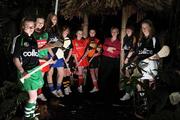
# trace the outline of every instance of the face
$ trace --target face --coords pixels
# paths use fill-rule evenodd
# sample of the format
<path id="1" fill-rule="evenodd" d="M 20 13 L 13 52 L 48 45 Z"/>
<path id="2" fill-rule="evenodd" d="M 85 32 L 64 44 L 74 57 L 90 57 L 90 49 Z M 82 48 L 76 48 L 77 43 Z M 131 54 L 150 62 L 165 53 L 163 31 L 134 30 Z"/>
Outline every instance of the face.
<path id="1" fill-rule="evenodd" d="M 53 26 L 57 24 L 57 16 L 53 16 L 51 19 L 51 20 L 53 24 Z"/>
<path id="2" fill-rule="evenodd" d="M 42 18 L 37 18 L 36 20 L 36 24 L 35 29 L 42 29 L 44 26 L 44 22 L 46 21 Z"/>
<path id="3" fill-rule="evenodd" d="M 69 35 L 69 29 L 67 27 L 67 29 L 63 31 L 62 35 L 64 38 L 67 37 L 68 33 Z"/>
<path id="4" fill-rule="evenodd" d="M 141 28 L 143 33 L 147 38 L 149 36 L 151 28 L 150 28 L 149 24 L 145 23 L 143 23 L 141 27 L 143 28 Z"/>
<path id="5" fill-rule="evenodd" d="M 76 35 L 78 40 L 79 40 L 83 37 L 83 33 L 80 29 L 79 31 L 77 31 Z"/>
<path id="6" fill-rule="evenodd" d="M 133 32 L 131 29 L 127 28 L 126 30 L 126 34 L 129 36 L 131 36 Z"/>
<path id="7" fill-rule="evenodd" d="M 96 33 L 96 31 L 94 30 L 90 30 L 89 33 L 90 37 L 95 37 Z"/>
<path id="8" fill-rule="evenodd" d="M 32 21 L 26 21 L 24 24 L 24 32 L 28 34 L 30 37 L 33 33 L 35 28 L 35 23 Z"/>
<path id="9" fill-rule="evenodd" d="M 117 37 L 118 33 L 119 35 L 119 30 L 115 28 L 116 29 L 112 29 L 111 32 L 112 37 Z"/>

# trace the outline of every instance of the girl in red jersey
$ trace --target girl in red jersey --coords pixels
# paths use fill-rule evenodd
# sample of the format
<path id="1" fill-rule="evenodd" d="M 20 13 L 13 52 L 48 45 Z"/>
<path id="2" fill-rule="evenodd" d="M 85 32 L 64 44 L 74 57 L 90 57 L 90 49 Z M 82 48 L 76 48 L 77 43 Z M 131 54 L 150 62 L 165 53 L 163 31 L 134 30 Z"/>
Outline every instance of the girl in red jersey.
<path id="1" fill-rule="evenodd" d="M 82 86 L 84 83 L 84 79 L 83 74 L 84 68 L 88 66 L 89 65 L 87 57 L 83 57 L 86 56 L 85 53 L 88 43 L 88 40 L 85 40 L 82 38 L 83 34 L 82 30 L 78 30 L 76 33 L 76 37 L 77 36 L 72 42 L 73 45 L 72 54 L 74 56 L 77 68 L 78 68 L 78 90 L 81 94 L 83 92 L 82 90 Z"/>

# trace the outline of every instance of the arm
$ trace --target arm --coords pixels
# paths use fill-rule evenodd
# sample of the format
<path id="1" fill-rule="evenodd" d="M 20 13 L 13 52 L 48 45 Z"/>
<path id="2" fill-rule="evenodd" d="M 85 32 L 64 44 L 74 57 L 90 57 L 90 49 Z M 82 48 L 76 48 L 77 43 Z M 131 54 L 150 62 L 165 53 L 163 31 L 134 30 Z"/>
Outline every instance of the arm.
<path id="1" fill-rule="evenodd" d="M 72 50 L 71 48 L 66 59 L 65 60 L 67 63 L 72 55 Z"/>
<path id="2" fill-rule="evenodd" d="M 21 73 L 25 72 L 25 70 L 24 70 L 20 61 L 19 58 L 15 57 L 14 56 L 13 61 L 16 67 Z"/>

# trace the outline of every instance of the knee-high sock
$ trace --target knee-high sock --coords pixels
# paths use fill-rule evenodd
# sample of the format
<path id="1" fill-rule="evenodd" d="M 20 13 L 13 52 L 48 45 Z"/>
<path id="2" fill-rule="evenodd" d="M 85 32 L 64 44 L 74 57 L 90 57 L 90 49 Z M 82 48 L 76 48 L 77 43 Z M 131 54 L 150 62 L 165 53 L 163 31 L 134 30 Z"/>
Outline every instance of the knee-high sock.
<path id="1" fill-rule="evenodd" d="M 84 81 L 83 75 L 79 75 L 78 78 L 78 86 L 83 85 Z"/>
<path id="2" fill-rule="evenodd" d="M 42 94 L 42 88 L 39 88 L 37 92 L 38 95 Z"/>
<path id="3" fill-rule="evenodd" d="M 35 110 L 36 106 L 36 103 L 30 103 L 28 102 L 25 106 L 25 115 L 23 115 L 27 118 L 34 117 Z"/>
<path id="4" fill-rule="evenodd" d="M 48 83 L 49 88 L 51 92 L 54 90 L 54 86 L 53 83 Z"/>

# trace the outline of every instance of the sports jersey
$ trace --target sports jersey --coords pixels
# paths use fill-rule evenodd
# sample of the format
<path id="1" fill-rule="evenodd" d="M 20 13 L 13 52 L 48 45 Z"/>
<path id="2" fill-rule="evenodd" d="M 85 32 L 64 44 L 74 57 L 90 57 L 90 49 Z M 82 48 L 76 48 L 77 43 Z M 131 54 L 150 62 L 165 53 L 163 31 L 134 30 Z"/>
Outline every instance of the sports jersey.
<path id="1" fill-rule="evenodd" d="M 23 70 L 29 70 L 39 65 L 38 52 L 37 42 L 36 41 L 33 36 L 29 36 L 25 33 L 22 33 L 17 39 L 15 45 L 15 49 L 13 55 L 15 57 L 19 58 L 23 68 L 25 69 Z"/>
<path id="2" fill-rule="evenodd" d="M 40 48 L 44 46 L 47 42 L 48 38 L 48 33 L 47 32 L 43 32 L 37 33 L 39 32 L 34 32 L 34 34 L 33 34 L 35 39 L 36 39 L 38 46 L 38 48 Z M 39 51 L 39 58 L 43 58 L 48 56 L 48 49 L 44 49 L 44 50 Z"/>
<path id="3" fill-rule="evenodd" d="M 80 60 L 83 56 L 85 52 L 87 46 L 89 42 L 90 41 L 82 39 L 80 40 L 74 39 L 72 42 L 73 47 L 72 52 L 72 54 L 75 54 L 79 63 Z M 78 65 L 81 66 L 88 66 L 88 62 L 87 58 L 84 58 L 80 64 Z"/>
<path id="4" fill-rule="evenodd" d="M 133 42 L 134 36 L 128 36 L 126 35 L 123 40 L 123 49 L 126 50 L 134 49 L 135 45 L 134 47 Z"/>
<path id="5" fill-rule="evenodd" d="M 64 58 L 67 58 L 69 53 L 70 49 L 72 49 L 72 41 L 68 48 L 65 49 L 64 54 Z M 63 39 L 65 40 L 63 41 L 70 40 L 70 39 L 71 38 L 67 37 Z"/>
<path id="6" fill-rule="evenodd" d="M 119 39 L 116 39 L 116 40 L 112 42 L 110 38 L 106 39 L 103 45 L 103 50 L 104 50 L 102 54 L 104 56 L 114 58 L 119 58 L 120 56 L 121 48 L 120 50 L 121 43 Z M 113 53 L 112 53 L 108 51 L 107 52 L 108 47 L 112 47 L 116 48 L 116 51 L 115 49 Z"/>
<path id="7" fill-rule="evenodd" d="M 136 53 L 137 51 L 138 59 L 141 60 L 142 60 L 151 56 L 156 53 L 160 50 L 160 44 L 159 39 L 158 41 L 155 37 L 149 38 L 149 37 L 147 38 L 143 37 L 139 43 L 138 46 Z"/>
<path id="8" fill-rule="evenodd" d="M 48 42 L 50 43 L 54 43 L 58 41 L 59 39 L 59 32 L 56 26 L 47 30 L 48 34 Z M 52 48 L 53 53 L 55 54 L 57 52 L 58 48 L 56 47 L 54 48 Z"/>
<path id="9" fill-rule="evenodd" d="M 90 37 L 86 39 L 90 42 L 89 43 L 88 46 L 89 44 L 89 48 L 88 57 L 92 57 L 96 52 L 96 50 L 99 45 L 99 39 L 98 39 L 94 37 Z M 92 46 L 91 47 L 91 45 L 92 45 Z"/>

